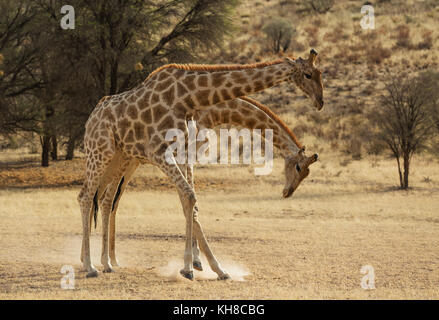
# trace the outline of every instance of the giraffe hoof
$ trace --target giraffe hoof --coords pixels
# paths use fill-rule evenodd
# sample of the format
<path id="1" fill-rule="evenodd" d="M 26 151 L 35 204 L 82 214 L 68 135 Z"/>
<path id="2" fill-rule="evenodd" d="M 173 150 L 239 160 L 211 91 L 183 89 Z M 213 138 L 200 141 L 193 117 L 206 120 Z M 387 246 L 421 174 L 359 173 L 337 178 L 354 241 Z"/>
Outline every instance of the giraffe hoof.
<path id="1" fill-rule="evenodd" d="M 98 277 L 98 271 L 96 270 L 92 270 L 88 272 L 86 276 L 86 278 L 89 278 Z"/>
<path id="2" fill-rule="evenodd" d="M 119 265 L 118 261 L 119 260 L 115 259 L 111 261 L 112 266 L 114 266 L 118 267 Z"/>
<path id="3" fill-rule="evenodd" d="M 190 280 L 194 280 L 193 271 L 185 271 L 183 268 L 181 271 L 180 269 L 180 274 L 184 277 Z"/>
<path id="4" fill-rule="evenodd" d="M 105 268 L 103 271 L 103 273 L 111 273 L 115 271 L 110 267 L 109 268 Z"/>
<path id="5" fill-rule="evenodd" d="M 200 261 L 193 261 L 193 268 L 199 271 L 203 271 L 202 265 Z"/>
<path id="6" fill-rule="evenodd" d="M 231 278 L 229 274 L 225 273 L 222 275 L 217 277 L 219 278 L 216 279 L 221 280 L 231 280 Z"/>

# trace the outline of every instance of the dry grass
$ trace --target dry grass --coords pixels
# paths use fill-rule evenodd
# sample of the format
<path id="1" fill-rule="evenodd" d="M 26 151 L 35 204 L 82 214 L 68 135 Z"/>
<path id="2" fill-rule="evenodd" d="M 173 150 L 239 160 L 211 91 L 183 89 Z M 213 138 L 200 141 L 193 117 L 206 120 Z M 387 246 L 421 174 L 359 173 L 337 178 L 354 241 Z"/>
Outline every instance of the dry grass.
<path id="1" fill-rule="evenodd" d="M 248 272 L 243 281 L 217 282 L 211 273 L 197 274 L 198 280 L 190 282 L 175 276 L 182 263 L 184 243 L 184 219 L 176 192 L 168 187 L 144 190 L 142 185 L 129 188 L 121 201 L 117 227 L 118 231 L 117 248 L 121 265 L 114 274 L 101 274 L 97 279 L 86 279 L 79 262 L 81 231 L 80 215 L 76 199 L 78 188 L 49 189 L 4 189 L 0 191 L 0 248 L 0 299 L 66 298 L 83 299 L 107 298 L 128 299 L 292 299 L 300 298 L 347 299 L 439 299 L 438 247 L 439 243 L 439 225 L 437 193 L 439 189 L 439 163 L 426 159 L 415 159 L 412 174 L 413 189 L 406 192 L 396 190 L 397 178 L 393 161 L 371 158 L 341 164 L 337 156 L 322 155 L 321 161 L 315 164 L 310 176 L 289 200 L 281 200 L 282 178 L 281 160 L 277 160 L 272 176 L 255 177 L 250 166 L 208 166 L 195 169 L 197 181 L 223 181 L 221 185 L 206 183 L 198 193 L 201 221 L 215 253 L 235 277 L 241 277 Z M 76 272 L 76 288 L 70 291 L 60 289 L 61 267 L 66 264 L 73 265 Z M 377 289 L 368 291 L 361 289 L 361 267 L 368 264 L 375 268 Z M 100 267 L 100 221 L 92 239 L 92 257 L 96 266 Z M 147 180 L 149 176 L 163 178 L 154 168 L 144 167 L 136 174 L 139 181 Z"/>

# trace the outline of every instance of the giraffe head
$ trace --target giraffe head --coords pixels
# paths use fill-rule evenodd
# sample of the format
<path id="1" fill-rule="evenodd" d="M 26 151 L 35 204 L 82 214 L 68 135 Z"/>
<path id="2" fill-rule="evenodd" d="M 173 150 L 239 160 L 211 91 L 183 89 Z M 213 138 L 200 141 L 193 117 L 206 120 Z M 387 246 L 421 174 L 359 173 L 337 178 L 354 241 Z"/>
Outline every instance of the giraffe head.
<path id="1" fill-rule="evenodd" d="M 309 167 L 312 163 L 316 162 L 318 158 L 318 154 L 315 154 L 309 157 L 307 157 L 304 153 L 305 148 L 303 147 L 297 155 L 292 155 L 285 158 L 285 174 L 286 182 L 285 186 L 283 190 L 283 198 L 289 198 L 298 187 L 301 182 L 308 176 L 310 171 Z"/>
<path id="2" fill-rule="evenodd" d="M 300 57 L 294 60 L 287 57 L 287 62 L 294 66 L 292 74 L 288 81 L 293 82 L 309 97 L 312 99 L 314 107 L 318 110 L 321 110 L 323 107 L 323 88 L 321 75 L 321 71 L 315 67 L 315 63 L 318 53 L 313 49 L 311 49 L 308 59 L 303 59 Z"/>

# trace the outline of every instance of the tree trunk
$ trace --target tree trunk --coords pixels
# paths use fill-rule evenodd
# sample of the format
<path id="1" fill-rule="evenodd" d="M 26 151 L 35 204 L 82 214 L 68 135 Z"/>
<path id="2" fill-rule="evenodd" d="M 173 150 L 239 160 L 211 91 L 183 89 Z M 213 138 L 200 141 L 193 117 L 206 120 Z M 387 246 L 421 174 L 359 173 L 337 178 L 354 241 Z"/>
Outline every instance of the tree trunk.
<path id="1" fill-rule="evenodd" d="M 52 160 L 57 160 L 58 158 L 58 146 L 57 139 L 56 135 L 52 135 L 51 137 L 51 141 L 52 147 L 50 155 Z"/>
<path id="2" fill-rule="evenodd" d="M 44 135 L 41 140 L 42 149 L 42 153 L 41 164 L 43 167 L 48 167 L 49 165 L 50 146 L 50 142 L 51 138 L 49 135 Z"/>
<path id="3" fill-rule="evenodd" d="M 397 162 L 398 166 L 398 170 L 400 183 L 400 188 L 403 189 L 404 189 L 404 185 L 402 173 L 401 168 L 400 162 L 399 155 L 395 155 Z"/>
<path id="4" fill-rule="evenodd" d="M 404 185 L 403 189 L 408 189 L 409 185 L 408 176 L 409 178 L 409 173 L 410 157 L 408 152 L 405 152 L 404 155 L 403 159 L 404 171 Z"/>
<path id="5" fill-rule="evenodd" d="M 68 141 L 67 143 L 66 154 L 66 160 L 72 160 L 74 156 L 75 140 L 75 139 L 71 137 Z"/>

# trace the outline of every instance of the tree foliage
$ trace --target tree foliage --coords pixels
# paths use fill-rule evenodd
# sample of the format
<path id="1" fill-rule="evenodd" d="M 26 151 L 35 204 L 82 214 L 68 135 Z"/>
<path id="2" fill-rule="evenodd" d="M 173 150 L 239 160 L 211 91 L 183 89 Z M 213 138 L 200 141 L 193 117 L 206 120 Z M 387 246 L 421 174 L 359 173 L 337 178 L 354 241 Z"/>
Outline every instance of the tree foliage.
<path id="1" fill-rule="evenodd" d="M 410 164 L 413 154 L 421 151 L 426 148 L 432 143 L 432 138 L 438 133 L 439 120 L 437 116 L 439 109 L 439 73 L 431 71 L 427 71 L 412 79 L 402 76 L 394 76 L 386 83 L 386 93 L 383 95 L 379 105 L 375 109 L 372 118 L 374 123 L 378 129 L 377 139 L 385 143 L 391 151 L 397 162 L 401 189 L 407 189 L 409 186 L 409 178 Z M 402 157 L 403 163 L 399 162 Z"/>
<path id="2" fill-rule="evenodd" d="M 68 2 L 75 10 L 75 30 L 63 30 L 59 24 L 63 16 L 60 9 L 64 3 L 51 0 L 2 0 L 0 4 L 0 71 L 0 134 L 12 134 L 18 131 L 32 131 L 41 135 L 43 165 L 48 165 L 48 155 L 51 143 L 57 141 L 66 145 L 68 157 L 73 157 L 73 149 L 79 145 L 84 131 L 84 126 L 89 114 L 101 97 L 125 91 L 140 83 L 155 68 L 168 62 L 209 62 L 210 55 L 222 46 L 225 37 L 233 31 L 233 9 L 239 4 L 237 0 L 216 1 L 212 0 L 72 0 Z"/>
<path id="3" fill-rule="evenodd" d="M 277 18 L 264 26 L 262 30 L 266 34 L 270 44 L 271 49 L 276 53 L 280 52 L 281 48 L 284 52 L 289 48 L 291 41 L 292 37 L 296 31 L 289 21 L 283 18 Z"/>

